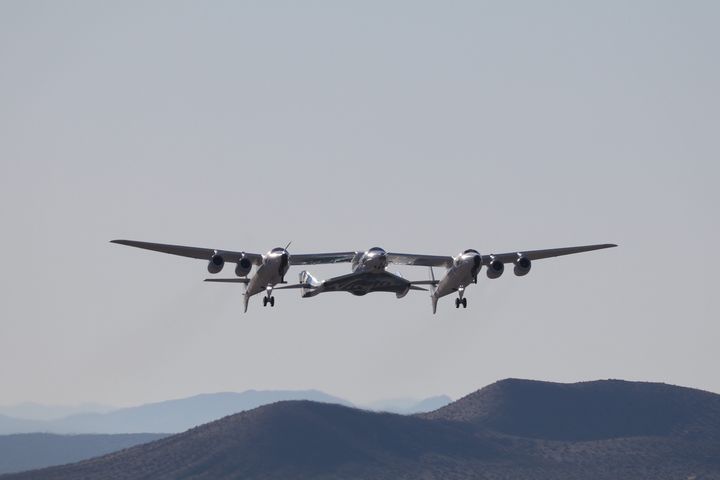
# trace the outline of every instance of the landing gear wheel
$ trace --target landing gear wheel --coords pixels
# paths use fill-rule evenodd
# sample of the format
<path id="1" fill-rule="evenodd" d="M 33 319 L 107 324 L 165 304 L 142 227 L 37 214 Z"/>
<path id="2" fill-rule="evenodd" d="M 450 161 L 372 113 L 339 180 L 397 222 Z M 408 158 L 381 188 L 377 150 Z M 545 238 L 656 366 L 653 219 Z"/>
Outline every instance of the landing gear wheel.
<path id="1" fill-rule="evenodd" d="M 455 301 L 456 308 L 459 308 L 461 302 L 459 298 L 456 298 Z"/>
<path id="2" fill-rule="evenodd" d="M 269 298 L 269 302 L 271 306 L 271 307 L 275 307 L 274 306 L 275 301 L 274 296 L 272 296 Z"/>
<path id="3" fill-rule="evenodd" d="M 463 308 L 467 308 L 467 299 L 465 298 L 463 298 L 461 302 L 463 306 Z"/>
<path id="4" fill-rule="evenodd" d="M 263 306 L 266 307 L 268 303 L 268 297 L 263 297 Z"/>

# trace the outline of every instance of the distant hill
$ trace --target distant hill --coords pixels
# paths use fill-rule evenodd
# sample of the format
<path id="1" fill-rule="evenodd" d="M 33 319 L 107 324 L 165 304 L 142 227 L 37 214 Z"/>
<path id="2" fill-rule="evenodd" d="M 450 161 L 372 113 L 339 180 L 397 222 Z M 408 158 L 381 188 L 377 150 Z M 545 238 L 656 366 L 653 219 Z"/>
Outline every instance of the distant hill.
<path id="1" fill-rule="evenodd" d="M 37 420 L 57 420 L 71 415 L 87 413 L 106 413 L 117 409 L 117 408 L 99 404 L 89 403 L 71 406 L 65 405 L 46 405 L 30 402 L 26 402 L 15 405 L 0 407 L 0 415 L 11 417 L 16 419 Z"/>
<path id="2" fill-rule="evenodd" d="M 174 436 L 84 462 L 3 477 L 2 480 L 137 479 L 145 478 L 162 479 L 190 478 L 197 479 L 403 479 L 420 478 L 549 480 L 564 479 L 614 480 L 621 479 L 720 479 L 720 395 L 661 384 L 612 381 L 589 382 L 570 385 L 505 379 L 428 414 L 409 416 L 371 412 L 336 405 L 302 401 L 285 401 L 233 415 Z"/>
<path id="3" fill-rule="evenodd" d="M 391 399 L 376 401 L 362 407 L 374 411 L 403 414 L 412 414 L 429 412 L 440 408 L 452 402 L 452 399 L 446 395 L 440 395 L 420 400 L 405 398 Z"/>
<path id="4" fill-rule="evenodd" d="M 0 434 L 27 433 L 42 432 L 64 434 L 104 434 L 127 433 L 177 433 L 231 414 L 255 408 L 262 405 L 284 400 L 308 400 L 349 405 L 347 401 L 316 390 L 294 391 L 262 391 L 251 390 L 240 393 L 231 392 L 208 394 L 120 409 L 107 413 L 90 413 L 74 415 L 58 420 L 46 421 L 17 419 L 0 415 Z"/>
<path id="5" fill-rule="evenodd" d="M 41 468 L 53 465 L 67 464 L 121 450 L 136 445 L 153 441 L 162 438 L 167 435 L 153 434 L 106 435 L 81 435 L 65 436 L 50 434 L 35 433 L 0 436 L 0 474 Z"/>

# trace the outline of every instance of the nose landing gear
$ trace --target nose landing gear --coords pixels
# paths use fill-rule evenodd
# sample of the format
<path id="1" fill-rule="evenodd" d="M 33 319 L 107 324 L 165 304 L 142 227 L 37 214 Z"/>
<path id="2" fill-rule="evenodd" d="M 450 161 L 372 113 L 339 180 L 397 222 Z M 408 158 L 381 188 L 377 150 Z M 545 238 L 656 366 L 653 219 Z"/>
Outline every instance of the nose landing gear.
<path id="1" fill-rule="evenodd" d="M 464 293 L 464 287 L 462 286 L 458 288 L 458 298 L 456 298 L 455 302 L 456 308 L 459 308 L 462 304 L 463 308 L 467 308 L 467 299 L 463 297 Z"/>
<path id="2" fill-rule="evenodd" d="M 265 308 L 269 303 L 271 307 L 274 307 L 275 301 L 274 296 L 272 296 L 272 287 L 267 287 L 266 290 L 266 295 L 263 299 L 263 305 Z"/>

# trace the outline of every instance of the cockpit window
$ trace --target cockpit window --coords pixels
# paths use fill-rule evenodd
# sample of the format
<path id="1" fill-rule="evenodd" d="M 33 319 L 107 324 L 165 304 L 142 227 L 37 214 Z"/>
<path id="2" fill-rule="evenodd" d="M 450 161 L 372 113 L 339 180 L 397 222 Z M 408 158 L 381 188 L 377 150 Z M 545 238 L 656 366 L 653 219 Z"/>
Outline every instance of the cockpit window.
<path id="1" fill-rule="evenodd" d="M 278 253 L 284 252 L 285 249 L 281 247 L 276 247 L 271 250 L 271 253 Z"/>
<path id="2" fill-rule="evenodd" d="M 475 254 L 479 254 L 479 252 L 473 249 L 468 249 L 464 251 L 463 254 L 473 253 Z"/>

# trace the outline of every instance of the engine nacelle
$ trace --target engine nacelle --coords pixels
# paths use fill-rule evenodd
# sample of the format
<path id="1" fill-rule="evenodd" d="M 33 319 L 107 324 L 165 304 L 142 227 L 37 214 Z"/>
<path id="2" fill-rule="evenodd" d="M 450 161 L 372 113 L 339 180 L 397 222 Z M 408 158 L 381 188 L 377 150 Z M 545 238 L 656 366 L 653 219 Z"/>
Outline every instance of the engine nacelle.
<path id="1" fill-rule="evenodd" d="M 214 274 L 219 273 L 223 268 L 225 262 L 222 256 L 218 254 L 214 254 L 211 258 L 208 264 L 207 268 L 209 273 Z"/>
<path id="2" fill-rule="evenodd" d="M 243 255 L 237 263 L 235 270 L 235 274 L 239 277 L 243 277 L 247 276 L 250 272 L 252 268 L 252 262 L 247 258 Z"/>
<path id="3" fill-rule="evenodd" d="M 520 256 L 514 263 L 515 264 L 514 271 L 515 276 L 523 276 L 529 273 L 531 266 L 531 260 L 524 256 Z"/>
<path id="4" fill-rule="evenodd" d="M 504 271 L 504 263 L 499 260 L 494 260 L 488 265 L 487 272 L 487 277 L 491 279 L 495 279 L 500 277 Z"/>

